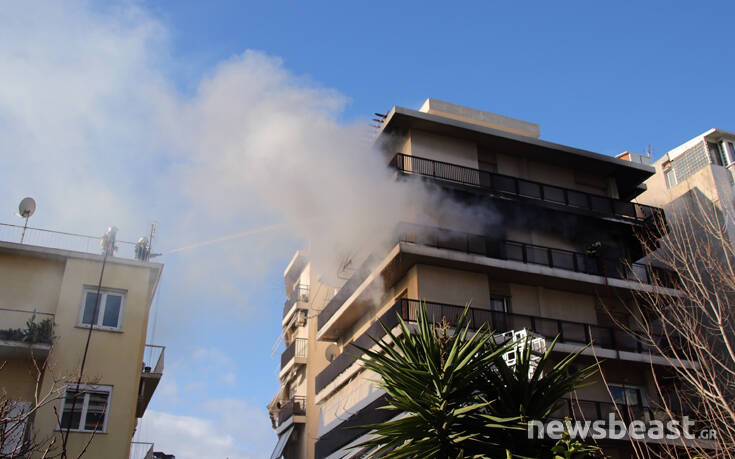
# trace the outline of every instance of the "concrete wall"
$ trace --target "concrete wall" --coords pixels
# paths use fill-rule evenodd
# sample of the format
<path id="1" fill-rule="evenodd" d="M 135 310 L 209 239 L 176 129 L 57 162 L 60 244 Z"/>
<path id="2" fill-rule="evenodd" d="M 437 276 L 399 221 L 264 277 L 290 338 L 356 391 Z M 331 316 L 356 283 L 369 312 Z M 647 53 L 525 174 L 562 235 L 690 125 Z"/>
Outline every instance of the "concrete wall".
<path id="1" fill-rule="evenodd" d="M 490 297 L 487 275 L 482 273 L 452 269 L 422 264 L 416 266 L 418 277 L 418 299 L 429 301 L 450 304 L 463 305 L 470 303 L 472 307 L 485 308 L 489 307 Z"/>
<path id="2" fill-rule="evenodd" d="M 110 261 L 106 268 L 102 287 L 119 289 L 126 292 L 122 332 L 94 330 L 82 382 L 113 386 L 106 433 L 97 433 L 88 450 L 87 456 L 128 459 L 129 445 L 136 423 L 135 411 L 153 282 L 151 270 L 143 265 L 124 265 Z M 39 308 L 55 312 L 55 342 L 52 348 L 40 393 L 49 394 L 76 379 L 89 329 L 77 326 L 84 286 L 96 286 L 99 280 L 101 263 L 91 260 L 70 258 L 64 263 L 29 257 L 11 258 L 4 256 L 1 263 L 3 272 L 2 281 L 12 280 L 12 285 L 2 284 L 2 299 L 13 303 L 37 304 Z M 47 438 L 55 433 L 57 424 L 54 408 L 60 410 L 60 400 L 39 409 L 35 419 L 34 431 L 38 438 Z M 69 437 L 69 454 L 75 457 L 89 438 L 90 433 L 72 433 Z M 3 385 L 16 393 L 19 389 L 3 378 Z M 12 364 L 15 374 L 24 371 L 23 364 Z M 27 397 L 28 389 L 22 394 Z"/>
<path id="3" fill-rule="evenodd" d="M 303 439 L 298 439 L 303 445 L 303 455 L 299 456 L 309 459 L 315 459 L 314 452 L 314 445 L 318 437 L 319 419 L 319 407 L 314 403 L 315 397 L 315 377 L 327 366 L 326 349 L 332 343 L 316 340 L 318 314 L 333 296 L 334 289 L 319 282 L 317 276 L 309 269 L 311 289 L 307 327 L 309 342 L 306 375 L 307 382 L 306 389 L 307 402 L 306 409 L 306 422 L 302 434 Z"/>
<path id="4" fill-rule="evenodd" d="M 65 265 L 63 261 L 56 259 L 34 258 L 11 253 L 0 252 L 0 308 L 36 311 L 55 314 L 57 306 Z M 0 328 L 25 328 L 25 321 L 31 318 L 26 314 L 0 310 Z M 40 315 L 36 319 L 43 319 Z"/>
<path id="5" fill-rule="evenodd" d="M 417 130 L 413 129 L 410 137 L 411 143 L 410 154 L 414 156 L 426 158 L 434 160 L 447 162 L 458 165 L 478 169 L 477 146 L 475 143 L 461 139 L 438 135 L 427 131 Z"/>
<path id="6" fill-rule="evenodd" d="M 510 287 L 511 295 L 511 312 L 521 314 L 591 323 L 597 323 L 596 300 L 594 296 L 522 284 L 512 283 Z"/>

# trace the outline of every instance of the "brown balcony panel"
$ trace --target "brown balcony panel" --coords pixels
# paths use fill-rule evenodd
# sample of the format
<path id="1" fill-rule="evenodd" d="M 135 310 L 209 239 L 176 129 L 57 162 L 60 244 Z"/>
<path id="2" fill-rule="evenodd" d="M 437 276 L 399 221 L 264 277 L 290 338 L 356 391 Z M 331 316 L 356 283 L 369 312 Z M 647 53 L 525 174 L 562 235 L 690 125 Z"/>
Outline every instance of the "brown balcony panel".
<path id="1" fill-rule="evenodd" d="M 296 416 L 301 416 L 305 415 L 305 397 L 301 396 L 295 396 L 284 403 L 280 408 L 278 415 L 278 424 L 279 426 L 285 423 L 290 418 Z"/>
<path id="2" fill-rule="evenodd" d="M 281 356 L 281 369 L 285 368 L 288 363 L 293 359 L 296 359 L 298 361 L 304 361 L 307 356 L 308 339 L 302 338 L 297 338 L 288 346 L 287 346 Z"/>
<path id="3" fill-rule="evenodd" d="M 136 417 L 142 417 L 159 383 L 163 373 L 165 347 L 156 345 L 146 345 L 143 361 L 141 365 L 141 373 L 139 383 L 139 389 L 138 400 L 136 410 Z"/>

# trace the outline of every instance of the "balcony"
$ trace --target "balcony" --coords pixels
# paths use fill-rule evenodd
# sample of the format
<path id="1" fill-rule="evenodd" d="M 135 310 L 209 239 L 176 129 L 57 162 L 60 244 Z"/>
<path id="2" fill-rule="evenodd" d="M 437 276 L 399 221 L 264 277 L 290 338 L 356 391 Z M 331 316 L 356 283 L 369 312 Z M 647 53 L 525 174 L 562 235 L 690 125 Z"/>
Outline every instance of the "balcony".
<path id="1" fill-rule="evenodd" d="M 513 330 L 526 329 L 549 339 L 553 339 L 558 336 L 557 350 L 562 351 L 566 343 L 571 351 L 581 345 L 592 342 L 596 349 L 614 351 L 603 353 L 605 358 L 628 358 L 630 354 L 643 354 L 654 348 L 615 327 L 572 321 L 556 319 L 475 308 L 468 308 L 469 329 L 475 330 L 483 325 L 497 333 Z M 398 301 L 362 334 L 352 344 L 369 349 L 375 342 L 370 338 L 381 339 L 386 335 L 380 323 L 381 322 L 391 331 L 398 323 L 398 314 L 406 322 L 416 322 L 421 301 L 410 299 L 402 299 Z M 317 394 L 355 363 L 361 353 L 354 347 L 350 346 L 321 371 L 316 377 L 315 386 Z M 429 302 L 425 302 L 429 318 L 440 320 L 445 317 L 450 323 L 456 321 L 464 310 L 464 306 Z"/>
<path id="2" fill-rule="evenodd" d="M 0 359 L 18 359 L 27 358 L 46 359 L 54 340 L 54 313 L 38 312 L 26 309 L 0 308 L 0 345 Z"/>
<path id="3" fill-rule="evenodd" d="M 508 240 L 500 240 L 493 237 L 404 223 L 399 226 L 399 241 L 493 258 L 537 265 L 585 274 L 648 284 L 656 282 L 675 289 L 676 281 L 674 272 L 640 263 L 632 263 L 624 259 L 605 258 L 600 256 Z"/>
<path id="4" fill-rule="evenodd" d="M 300 276 L 307 264 L 307 258 L 298 250 L 294 255 L 284 271 L 284 278 L 286 291 L 291 291 L 300 278 Z"/>
<path id="5" fill-rule="evenodd" d="M 620 420 L 622 414 L 622 420 L 627 423 L 636 420 L 649 421 L 655 419 L 653 411 L 647 407 L 636 405 L 616 404 L 612 402 L 607 402 L 580 400 L 565 398 L 562 406 L 552 413 L 550 417 L 556 419 L 562 419 L 566 417 L 577 420 L 607 420 L 612 413 L 615 418 Z"/>
<path id="6" fill-rule="evenodd" d="M 292 310 L 295 310 L 297 303 L 309 303 L 310 286 L 306 284 L 296 284 L 293 290 L 284 304 L 283 313 L 283 317 L 284 321 L 288 319 Z"/>
<path id="7" fill-rule="evenodd" d="M 292 361 L 296 364 L 305 364 L 307 355 L 308 343 L 308 339 L 302 338 L 295 338 L 281 355 L 281 367 L 283 371 L 290 363 Z"/>
<path id="8" fill-rule="evenodd" d="M 153 451 L 154 447 L 154 443 L 150 442 L 143 442 L 131 441 L 131 443 L 129 459 L 154 459 Z"/>
<path id="9" fill-rule="evenodd" d="M 631 263 L 624 259 L 614 259 L 578 252 L 500 239 L 488 236 L 404 223 L 399 226 L 397 233 L 398 247 L 383 262 L 383 267 L 392 264 L 392 279 L 383 278 L 387 286 L 397 279 L 414 263 L 426 263 L 472 270 L 482 270 L 500 279 L 504 280 L 599 295 L 599 288 L 603 287 L 614 293 L 668 286 L 661 293 L 676 294 L 676 276 L 673 272 L 641 263 Z M 355 298 L 371 276 L 383 268 L 367 269 L 375 264 L 371 261 L 363 266 L 339 291 L 318 315 L 318 339 L 337 339 L 341 333 L 354 319 L 367 311 Z M 447 254 L 433 249 L 453 251 L 460 255 Z M 349 310 L 354 305 L 357 310 Z"/>
<path id="10" fill-rule="evenodd" d="M 291 419 L 294 422 L 305 422 L 305 418 L 300 418 L 301 416 L 305 416 L 305 412 L 306 398 L 303 396 L 294 396 L 280 407 L 278 415 L 278 423 L 277 427 L 280 427 L 285 424 Z"/>
<path id="11" fill-rule="evenodd" d="M 390 164 L 403 174 L 420 176 L 471 187 L 497 196 L 524 199 L 543 205 L 563 209 L 577 213 L 587 213 L 631 223 L 655 226 L 656 220 L 665 218 L 662 209 L 603 196 L 504 175 L 435 160 L 397 153 Z"/>
<path id="12" fill-rule="evenodd" d="M 143 359 L 141 366 L 141 371 L 139 387 L 139 392 L 136 410 L 136 417 L 143 417 L 146 409 L 159 383 L 163 373 L 164 363 L 165 346 L 146 344 Z"/>

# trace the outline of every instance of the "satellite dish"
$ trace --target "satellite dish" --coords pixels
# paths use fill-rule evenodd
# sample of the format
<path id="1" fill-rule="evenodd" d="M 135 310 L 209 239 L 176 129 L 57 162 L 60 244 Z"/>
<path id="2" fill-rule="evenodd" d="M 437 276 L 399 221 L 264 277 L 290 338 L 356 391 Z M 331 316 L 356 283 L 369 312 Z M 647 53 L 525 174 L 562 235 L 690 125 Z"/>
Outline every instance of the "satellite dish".
<path id="1" fill-rule="evenodd" d="M 36 209 L 36 203 L 34 199 L 30 197 L 26 197 L 20 202 L 19 207 L 19 215 L 24 218 L 28 218 L 33 215 Z"/>
<path id="2" fill-rule="evenodd" d="M 335 344 L 331 344 L 326 348 L 325 352 L 325 356 L 328 362 L 332 362 L 339 354 L 339 347 Z"/>

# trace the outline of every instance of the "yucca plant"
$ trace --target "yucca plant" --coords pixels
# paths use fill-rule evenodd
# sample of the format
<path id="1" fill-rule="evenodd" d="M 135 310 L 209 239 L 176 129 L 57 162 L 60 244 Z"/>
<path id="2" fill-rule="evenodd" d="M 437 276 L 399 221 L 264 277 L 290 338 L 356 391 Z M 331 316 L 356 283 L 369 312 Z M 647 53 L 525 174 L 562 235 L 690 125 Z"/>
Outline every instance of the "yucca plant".
<path id="1" fill-rule="evenodd" d="M 399 418 L 390 421 L 361 427 L 373 429 L 374 437 L 358 446 L 375 448 L 374 454 L 386 458 L 430 457 L 451 458 L 512 457 L 530 452 L 540 458 L 542 450 L 549 453 L 552 445 L 526 446 L 526 422 L 530 419 L 545 419 L 559 406 L 561 397 L 577 387 L 592 374 L 591 368 L 572 372 L 570 366 L 578 354 L 573 354 L 554 366 L 549 364 L 550 349 L 538 359 L 538 371 L 530 373 L 531 347 L 526 345 L 518 355 L 515 368 L 506 364 L 503 355 L 519 343 L 511 340 L 499 344 L 485 325 L 470 333 L 467 308 L 454 324 L 448 324 L 445 319 L 438 323 L 428 318 L 425 305 L 419 307 L 417 324 L 411 327 L 399 317 L 400 333 L 394 334 L 385 327 L 386 339 L 374 341 L 379 348 L 375 351 L 358 347 L 365 367 L 380 376 L 379 383 L 387 395 L 387 405 L 380 409 L 395 410 Z M 544 366 L 550 366 L 550 371 L 541 371 Z"/>
<path id="2" fill-rule="evenodd" d="M 380 349 L 376 352 L 361 348 L 364 366 L 381 376 L 380 384 L 387 394 L 388 405 L 382 408 L 405 413 L 400 419 L 369 426 L 377 436 L 359 446 L 379 447 L 375 453 L 387 458 L 422 457 L 483 457 L 487 454 L 505 454 L 505 447 L 495 440 L 495 430 L 522 429 L 515 416 L 504 418 L 489 415 L 487 409 L 493 402 L 476 389 L 477 371 L 502 359 L 502 354 L 509 350 L 513 343 L 501 346 L 495 345 L 491 334 L 482 329 L 470 334 L 466 310 L 451 327 L 446 321 L 437 324 L 427 317 L 426 309 L 423 304 L 418 310 L 418 321 L 415 331 L 399 317 L 400 333 L 396 335 L 384 327 L 388 340 L 375 341 Z"/>
<path id="3" fill-rule="evenodd" d="M 511 366 L 504 360 L 496 362 L 492 367 L 484 366 L 478 369 L 476 387 L 486 398 L 496 401 L 487 407 L 489 414 L 496 417 L 516 416 L 524 426 L 531 420 L 545 421 L 565 403 L 563 397 L 585 385 L 586 381 L 599 371 L 597 363 L 577 369 L 574 363 L 586 347 L 566 355 L 558 361 L 554 361 L 551 356 L 556 340 L 551 343 L 543 354 L 538 355 L 532 349 L 530 336 L 516 343 L 516 355 L 515 364 Z M 526 429 L 521 432 L 509 430 L 498 432 L 504 444 L 513 445 L 512 450 L 515 455 L 523 457 L 547 457 L 553 445 L 542 441 L 529 441 Z M 537 368 L 532 371 L 532 365 Z"/>

